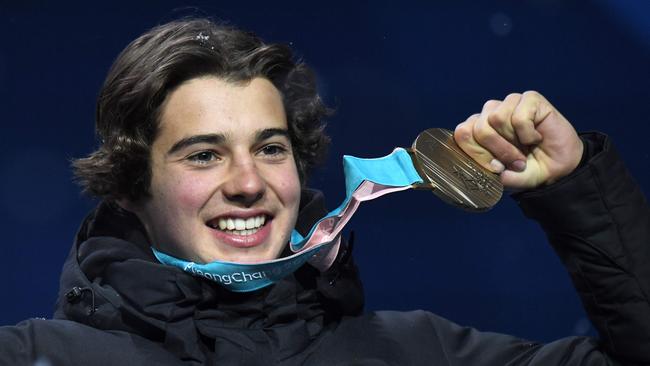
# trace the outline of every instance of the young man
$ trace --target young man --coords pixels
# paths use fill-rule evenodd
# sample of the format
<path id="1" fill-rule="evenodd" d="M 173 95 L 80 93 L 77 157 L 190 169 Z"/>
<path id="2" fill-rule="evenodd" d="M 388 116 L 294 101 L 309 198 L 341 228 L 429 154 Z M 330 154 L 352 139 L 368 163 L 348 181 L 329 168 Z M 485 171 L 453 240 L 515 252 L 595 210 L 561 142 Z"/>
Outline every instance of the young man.
<path id="1" fill-rule="evenodd" d="M 347 244 L 331 247 L 332 260 L 318 270 L 308 263 L 269 286 L 246 292 L 230 292 L 225 283 L 160 262 L 152 250 L 195 263 L 221 262 L 252 266 L 286 258 L 293 228 L 304 234 L 325 214 L 321 195 L 302 186 L 309 169 L 320 159 L 328 142 L 320 120 L 327 111 L 318 98 L 311 75 L 304 65 L 294 63 L 287 47 L 264 44 L 254 36 L 200 19 L 173 22 L 153 29 L 131 43 L 114 62 L 98 100 L 96 125 L 103 144 L 89 157 L 75 162 L 76 172 L 86 190 L 104 200 L 84 221 L 64 268 L 55 320 L 29 320 L 16 326 L 0 328 L 1 364 L 28 365 L 40 360 L 52 364 L 93 364 L 362 365 L 524 365 L 650 363 L 650 271 L 645 264 L 650 257 L 650 213 L 644 199 L 604 136 L 595 134 L 578 137 L 571 124 L 538 93 L 511 94 L 502 101 L 492 101 L 457 127 L 454 137 L 463 150 L 485 167 L 497 173 L 506 187 L 521 191 L 516 196 L 527 216 L 539 220 L 568 269 L 602 339 L 571 337 L 544 345 L 505 335 L 478 332 L 425 312 L 364 312 L 361 288 Z"/>

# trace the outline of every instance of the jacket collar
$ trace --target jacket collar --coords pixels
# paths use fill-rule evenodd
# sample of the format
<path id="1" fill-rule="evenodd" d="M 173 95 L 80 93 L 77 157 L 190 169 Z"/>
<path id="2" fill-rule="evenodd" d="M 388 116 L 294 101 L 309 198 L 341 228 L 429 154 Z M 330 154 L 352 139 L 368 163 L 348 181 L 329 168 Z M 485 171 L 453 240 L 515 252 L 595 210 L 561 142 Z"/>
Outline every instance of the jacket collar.
<path id="1" fill-rule="evenodd" d="M 290 323 L 301 318 L 309 323 L 309 333 L 318 333 L 325 322 L 332 320 L 332 314 L 339 316 L 346 312 L 359 312 L 363 305 L 363 298 L 356 271 L 345 270 L 345 276 L 352 276 L 353 287 L 359 294 L 350 297 L 348 288 L 345 292 L 345 298 L 338 298 L 331 288 L 320 292 L 319 287 L 331 282 L 320 277 L 339 276 L 336 263 L 325 275 L 307 265 L 274 285 L 249 293 L 233 293 L 208 280 L 192 276 L 176 268 L 159 263 L 151 252 L 144 228 L 135 215 L 125 211 L 108 202 L 103 202 L 86 217 L 79 230 L 63 269 L 55 318 L 70 319 L 99 329 L 128 331 L 161 342 L 183 354 L 197 354 L 196 345 L 191 345 L 191 340 L 203 337 L 216 338 L 222 328 L 262 329 Z M 306 189 L 301 198 L 301 209 L 297 225 L 297 231 L 306 232 L 326 211 L 322 193 Z M 357 302 L 351 306 L 343 302 Z"/>

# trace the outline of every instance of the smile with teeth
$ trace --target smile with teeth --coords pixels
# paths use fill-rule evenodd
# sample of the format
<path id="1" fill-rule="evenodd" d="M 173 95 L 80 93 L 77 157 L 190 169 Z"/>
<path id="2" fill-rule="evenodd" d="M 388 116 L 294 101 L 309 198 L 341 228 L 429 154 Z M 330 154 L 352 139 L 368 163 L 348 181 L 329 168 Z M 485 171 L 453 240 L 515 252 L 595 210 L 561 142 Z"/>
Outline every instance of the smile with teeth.
<path id="1" fill-rule="evenodd" d="M 266 219 L 265 215 L 260 215 L 258 216 L 250 217 L 246 219 L 231 217 L 232 218 L 224 217 L 219 218 L 216 223 L 214 222 L 209 223 L 209 227 L 223 231 L 229 234 L 240 235 L 240 236 L 251 235 L 255 233 L 266 223 Z"/>

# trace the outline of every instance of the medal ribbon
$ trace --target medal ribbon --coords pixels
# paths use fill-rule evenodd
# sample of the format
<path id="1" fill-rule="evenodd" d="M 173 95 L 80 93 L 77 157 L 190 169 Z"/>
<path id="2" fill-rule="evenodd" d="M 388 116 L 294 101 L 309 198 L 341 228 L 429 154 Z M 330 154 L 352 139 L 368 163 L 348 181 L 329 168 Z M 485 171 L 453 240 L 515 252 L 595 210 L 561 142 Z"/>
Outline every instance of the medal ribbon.
<path id="1" fill-rule="evenodd" d="M 411 188 L 413 184 L 422 183 L 422 179 L 418 174 L 407 151 L 402 148 L 397 148 L 390 154 L 384 157 L 372 159 L 363 159 L 347 155 L 343 157 L 346 197 L 339 207 L 331 211 L 316 223 L 305 237 L 295 230 L 292 231 L 289 247 L 294 254 L 273 260 L 247 264 L 224 261 L 218 261 L 202 264 L 183 260 L 161 252 L 152 247 L 153 253 L 161 263 L 178 267 L 187 272 L 214 281 L 235 292 L 244 292 L 253 291 L 271 284 L 292 273 L 308 261 L 315 267 L 322 271 L 330 267 L 336 257 L 340 243 L 340 233 L 357 209 L 361 202 L 371 200 L 386 194 Z"/>

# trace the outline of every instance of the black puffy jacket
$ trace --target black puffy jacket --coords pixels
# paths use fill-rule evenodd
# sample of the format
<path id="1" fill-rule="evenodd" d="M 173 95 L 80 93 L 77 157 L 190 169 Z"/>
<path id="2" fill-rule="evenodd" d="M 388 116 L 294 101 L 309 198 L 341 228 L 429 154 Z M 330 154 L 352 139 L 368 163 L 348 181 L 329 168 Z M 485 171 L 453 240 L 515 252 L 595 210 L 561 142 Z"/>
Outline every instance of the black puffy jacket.
<path id="1" fill-rule="evenodd" d="M 544 345 L 501 334 L 487 333 L 460 326 L 426 311 L 363 313 L 363 293 L 347 244 L 331 269 L 322 274 L 307 265 L 273 286 L 249 293 L 232 293 L 211 282 L 157 262 L 148 247 L 143 228 L 135 217 L 103 203 L 85 219 L 64 268 L 55 319 L 32 319 L 13 326 L 0 328 L 0 365 L 31 365 L 38 360 L 43 365 L 276 365 L 592 365 L 627 364 L 650 364 L 650 212 L 644 198 L 603 135 L 587 135 L 586 157 L 578 170 L 551 186 L 515 196 L 527 216 L 539 221 L 568 269 L 601 340 L 572 336 Z M 318 192 L 304 191 L 298 229 L 303 231 L 324 214 L 323 200 Z"/>

